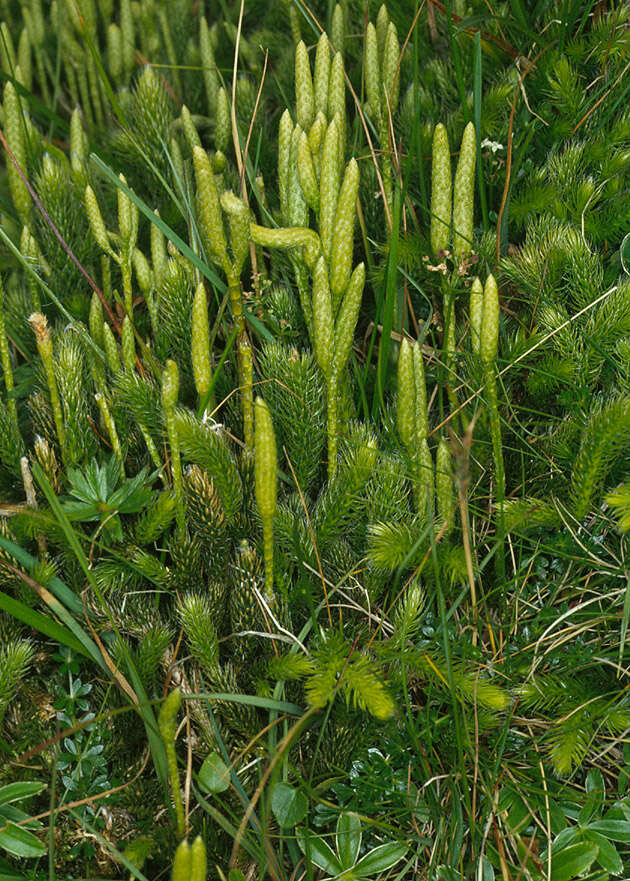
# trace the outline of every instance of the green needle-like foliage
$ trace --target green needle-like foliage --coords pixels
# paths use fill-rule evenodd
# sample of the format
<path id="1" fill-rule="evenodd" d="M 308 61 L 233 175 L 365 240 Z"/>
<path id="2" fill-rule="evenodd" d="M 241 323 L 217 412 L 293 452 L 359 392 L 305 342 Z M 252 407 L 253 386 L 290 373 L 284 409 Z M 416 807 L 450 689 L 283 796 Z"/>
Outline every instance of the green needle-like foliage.
<path id="1" fill-rule="evenodd" d="M 278 439 L 278 449 L 285 451 L 287 462 L 286 471 L 294 471 L 297 484 L 303 493 L 308 494 L 318 476 L 326 437 L 325 430 L 324 391 L 321 376 L 310 353 L 300 352 L 288 345 L 270 343 L 262 349 L 260 368 L 267 381 L 263 391 L 272 416 Z"/>
<path id="2" fill-rule="evenodd" d="M 338 633 L 330 632 L 323 636 L 314 654 L 314 671 L 308 678 L 306 684 L 307 699 L 312 706 L 323 706 L 340 691 L 348 701 L 368 711 L 379 719 L 388 719 L 393 715 L 395 706 L 379 674 L 377 665 L 364 653 L 350 653 L 350 647 Z"/>
<path id="3" fill-rule="evenodd" d="M 600 407 L 594 407 L 586 424 L 572 470 L 570 487 L 572 510 L 577 520 L 582 520 L 589 511 L 595 492 L 607 477 L 614 460 L 626 443 L 630 429 L 630 401 L 623 396 L 612 400 Z"/>
<path id="4" fill-rule="evenodd" d="M 194 594 L 187 594 L 181 601 L 178 607 L 178 617 L 184 630 L 190 651 L 195 659 L 205 671 L 213 671 L 218 659 L 218 645 L 215 624 L 217 611 L 206 596 Z"/>
<path id="5" fill-rule="evenodd" d="M 28 641 L 23 639 L 15 639 L 6 641 L 0 648 L 0 727 L 7 709 L 13 701 L 33 662 L 34 654 L 34 645 Z"/>
<path id="6" fill-rule="evenodd" d="M 242 482 L 233 456 L 226 442 L 221 435 L 218 426 L 201 422 L 188 412 L 180 410 L 175 413 L 175 421 L 180 447 L 185 458 L 205 469 L 212 478 L 225 509 L 226 516 L 230 521 L 240 509 L 242 497 Z"/>

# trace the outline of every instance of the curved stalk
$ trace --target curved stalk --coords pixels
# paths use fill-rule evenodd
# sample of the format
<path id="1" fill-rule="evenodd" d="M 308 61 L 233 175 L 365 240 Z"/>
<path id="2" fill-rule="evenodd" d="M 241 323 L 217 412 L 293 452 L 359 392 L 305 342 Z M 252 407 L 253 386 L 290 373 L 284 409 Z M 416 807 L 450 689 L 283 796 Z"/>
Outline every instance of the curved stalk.
<path id="1" fill-rule="evenodd" d="M 327 382 L 327 424 L 328 446 L 328 469 L 329 477 L 332 478 L 336 472 L 337 461 L 337 378 L 333 373 Z"/>
<path id="2" fill-rule="evenodd" d="M 493 362 L 487 362 L 484 367 L 485 392 L 489 411 L 492 448 L 495 467 L 495 494 L 496 528 L 498 547 L 495 562 L 496 574 L 505 591 L 505 570 L 504 547 L 505 532 L 504 521 L 505 479 L 501 432 L 495 372 Z"/>

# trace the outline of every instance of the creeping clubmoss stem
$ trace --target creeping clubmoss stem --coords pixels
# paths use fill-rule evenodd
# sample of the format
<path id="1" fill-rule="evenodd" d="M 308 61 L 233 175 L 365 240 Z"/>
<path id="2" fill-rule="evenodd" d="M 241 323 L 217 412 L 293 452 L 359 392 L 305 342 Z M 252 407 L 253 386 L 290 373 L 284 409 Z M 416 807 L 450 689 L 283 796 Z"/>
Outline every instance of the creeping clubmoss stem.
<path id="1" fill-rule="evenodd" d="M 456 413 L 458 406 L 457 397 L 453 388 L 453 363 L 455 352 L 455 298 L 451 283 L 443 278 L 443 359 L 445 382 L 451 412 Z M 454 425 L 458 423 L 458 418 L 454 417 Z"/>
<path id="2" fill-rule="evenodd" d="M 336 472 L 337 464 L 337 450 L 338 446 L 337 431 L 337 379 L 336 375 L 332 375 L 327 381 L 327 423 L 328 445 L 328 474 L 331 479 Z"/>

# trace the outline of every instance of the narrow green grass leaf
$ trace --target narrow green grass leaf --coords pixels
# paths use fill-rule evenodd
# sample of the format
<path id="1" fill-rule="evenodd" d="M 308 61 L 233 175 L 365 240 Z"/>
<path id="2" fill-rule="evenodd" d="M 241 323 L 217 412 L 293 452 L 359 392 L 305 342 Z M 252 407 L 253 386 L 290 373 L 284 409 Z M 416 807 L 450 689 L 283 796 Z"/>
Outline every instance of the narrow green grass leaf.
<path id="1" fill-rule="evenodd" d="M 12 617 L 48 637 L 68 647 L 86 657 L 90 658 L 91 654 L 73 634 L 70 630 L 48 617 L 0 591 L 0 609 Z"/>
<path id="2" fill-rule="evenodd" d="M 448 28 L 450 48 L 452 57 L 463 116 L 466 123 L 470 122 L 470 112 L 467 101 L 462 69 L 462 60 L 460 54 L 460 48 L 455 33 L 450 0 L 445 0 L 445 4 Z"/>
<path id="3" fill-rule="evenodd" d="M 298 705 L 269 698 L 265 698 L 254 695 L 231 693 L 204 693 L 186 695 L 186 699 L 204 699 L 225 701 L 247 705 L 289 714 L 297 716 L 303 715 L 304 709 Z"/>
<path id="4" fill-rule="evenodd" d="M 191 788 L 195 796 L 196 801 L 204 812 L 208 814 L 217 824 L 221 828 L 227 833 L 232 840 L 236 838 L 238 827 L 232 823 L 214 806 L 208 802 L 193 783 Z M 251 842 L 246 834 L 241 841 L 241 846 L 255 862 L 259 857 L 259 847 Z"/>
<path id="5" fill-rule="evenodd" d="M 623 655 L 626 643 L 626 638 L 628 630 L 628 624 L 630 620 L 630 576 L 626 575 L 626 579 L 627 583 L 624 598 L 624 602 L 622 614 L 619 647 L 618 662 L 621 668 Z"/>
<path id="6" fill-rule="evenodd" d="M 474 39 L 473 86 L 473 117 L 477 138 L 477 157 L 476 168 L 480 205 L 482 214 L 484 233 L 489 229 L 489 222 L 486 192 L 483 171 L 481 143 L 482 91 L 483 87 L 482 72 L 481 33 L 477 30 Z"/>
<path id="7" fill-rule="evenodd" d="M 57 577 L 55 576 L 47 582 L 47 587 L 73 614 L 83 615 L 84 611 L 83 605 L 79 597 L 66 585 Z M 28 572 L 32 571 L 37 562 L 35 558 L 18 545 L 0 535 L 0 547 L 10 553 Z"/>

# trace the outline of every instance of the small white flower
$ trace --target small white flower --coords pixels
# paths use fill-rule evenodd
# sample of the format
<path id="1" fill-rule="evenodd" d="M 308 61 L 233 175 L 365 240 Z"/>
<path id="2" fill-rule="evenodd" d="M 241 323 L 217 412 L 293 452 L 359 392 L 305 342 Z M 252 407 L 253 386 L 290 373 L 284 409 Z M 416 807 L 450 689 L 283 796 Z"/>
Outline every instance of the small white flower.
<path id="1" fill-rule="evenodd" d="M 491 150 L 493 154 L 505 148 L 503 146 L 501 143 L 492 141 L 486 138 L 481 143 L 481 148 L 487 148 Z"/>

